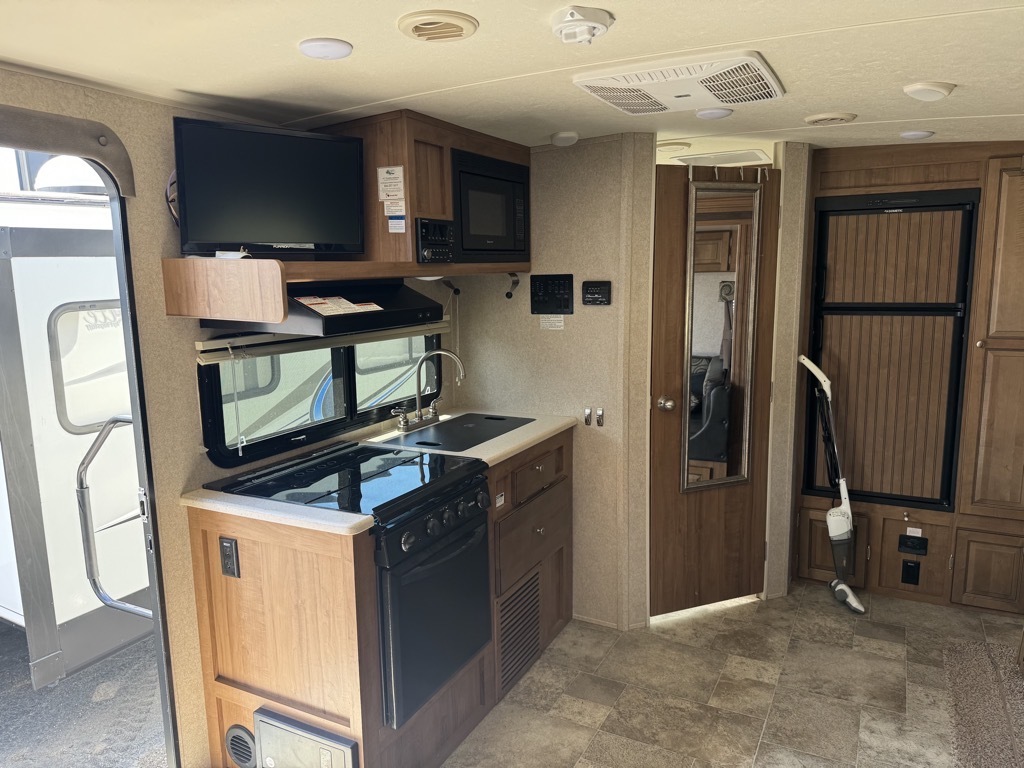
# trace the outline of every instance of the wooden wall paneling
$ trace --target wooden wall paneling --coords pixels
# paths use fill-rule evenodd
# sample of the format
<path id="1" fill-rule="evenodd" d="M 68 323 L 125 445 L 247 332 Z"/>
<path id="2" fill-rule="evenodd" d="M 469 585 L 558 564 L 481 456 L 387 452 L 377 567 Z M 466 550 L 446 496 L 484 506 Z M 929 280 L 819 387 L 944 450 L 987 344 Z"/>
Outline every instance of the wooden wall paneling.
<path id="1" fill-rule="evenodd" d="M 1024 520 L 1024 407 L 1024 306 L 1019 289 L 1024 279 L 1024 173 L 1020 156 L 1010 159 L 995 159 L 990 162 L 982 204 L 982 221 L 976 277 L 972 328 L 970 337 L 961 466 L 960 511 L 970 514 Z"/>

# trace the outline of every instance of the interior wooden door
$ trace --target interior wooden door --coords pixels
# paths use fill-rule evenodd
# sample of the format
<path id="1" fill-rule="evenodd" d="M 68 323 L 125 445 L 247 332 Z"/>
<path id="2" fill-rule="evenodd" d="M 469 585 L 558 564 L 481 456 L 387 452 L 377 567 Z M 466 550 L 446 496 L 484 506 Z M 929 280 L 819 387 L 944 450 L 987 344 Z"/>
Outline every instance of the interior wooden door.
<path id="1" fill-rule="evenodd" d="M 754 314 L 750 379 L 749 450 L 747 472 L 742 479 L 686 487 L 683 441 L 687 436 L 690 360 L 686 360 L 688 331 L 687 302 L 689 190 L 691 168 L 659 165 L 656 176 L 652 358 L 651 473 L 651 614 L 657 615 L 759 592 L 764 582 L 767 458 L 778 221 L 779 171 L 771 170 L 692 168 L 693 181 L 752 182 L 756 176 L 761 186 L 760 196 L 758 252 L 751 255 L 757 271 L 752 307 Z M 682 405 L 673 410 L 661 410 L 654 405 L 662 396 Z"/>
<path id="2" fill-rule="evenodd" d="M 1024 282 L 1024 171 L 1021 157 L 990 160 L 983 210 L 982 232 L 984 239 L 979 250 L 972 326 L 969 338 L 962 460 L 961 489 L 958 510 L 963 513 L 1024 520 L 1024 343 L 1024 301 L 1021 297 L 1021 286 Z"/>

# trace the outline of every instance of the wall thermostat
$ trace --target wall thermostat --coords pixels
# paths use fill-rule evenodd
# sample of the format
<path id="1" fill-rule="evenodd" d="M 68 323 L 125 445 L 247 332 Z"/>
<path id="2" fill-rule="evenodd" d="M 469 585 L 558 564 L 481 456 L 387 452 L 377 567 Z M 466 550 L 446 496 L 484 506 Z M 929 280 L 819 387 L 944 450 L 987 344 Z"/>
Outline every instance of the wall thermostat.
<path id="1" fill-rule="evenodd" d="M 582 305 L 602 305 L 606 306 L 611 304 L 611 281 L 583 281 L 582 286 Z"/>

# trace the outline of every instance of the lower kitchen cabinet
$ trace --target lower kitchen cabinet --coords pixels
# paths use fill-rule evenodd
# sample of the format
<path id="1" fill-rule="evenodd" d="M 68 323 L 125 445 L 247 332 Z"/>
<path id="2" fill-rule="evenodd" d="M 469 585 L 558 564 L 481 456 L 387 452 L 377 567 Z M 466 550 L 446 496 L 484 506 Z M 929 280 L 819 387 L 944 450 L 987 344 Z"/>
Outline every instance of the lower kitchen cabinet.
<path id="1" fill-rule="evenodd" d="M 538 658 L 544 649 L 572 617 L 572 434 L 570 429 L 497 465 L 490 473 L 494 538 L 495 594 L 495 684 L 498 698 L 504 696 Z"/>
<path id="2" fill-rule="evenodd" d="M 952 600 L 958 603 L 984 608 L 1024 613 L 1024 537 L 968 530 L 958 530 L 956 536 L 956 546 Z"/>

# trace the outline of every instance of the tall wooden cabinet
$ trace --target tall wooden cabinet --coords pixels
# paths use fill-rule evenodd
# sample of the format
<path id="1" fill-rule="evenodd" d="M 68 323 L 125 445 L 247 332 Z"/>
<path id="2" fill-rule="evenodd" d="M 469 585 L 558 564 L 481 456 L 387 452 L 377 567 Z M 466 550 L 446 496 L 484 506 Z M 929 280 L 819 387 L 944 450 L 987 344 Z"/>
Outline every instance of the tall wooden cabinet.
<path id="1" fill-rule="evenodd" d="M 981 232 L 975 274 L 974 306 L 968 359 L 953 593 L 953 601 L 988 608 L 1024 612 L 1024 293 L 1024 160 L 1019 156 L 989 161 Z"/>

